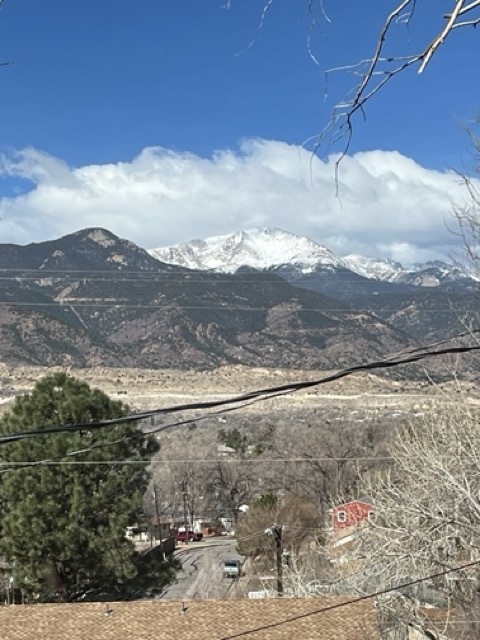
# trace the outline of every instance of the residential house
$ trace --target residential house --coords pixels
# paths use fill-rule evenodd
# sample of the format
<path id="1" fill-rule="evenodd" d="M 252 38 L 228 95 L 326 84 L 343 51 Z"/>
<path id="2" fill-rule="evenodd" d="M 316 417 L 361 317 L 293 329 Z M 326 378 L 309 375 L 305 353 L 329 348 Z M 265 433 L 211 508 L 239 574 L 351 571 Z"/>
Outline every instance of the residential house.
<path id="1" fill-rule="evenodd" d="M 362 500 L 355 500 L 335 506 L 331 511 L 331 528 L 333 535 L 334 544 L 341 544 L 347 542 L 352 538 L 359 527 L 373 520 L 375 516 L 375 508 L 372 503 Z"/>
<path id="2" fill-rule="evenodd" d="M 234 638 L 249 640 L 289 640 L 296 637 L 305 640 L 380 640 L 373 600 L 353 601 L 344 598 L 323 596 L 310 598 L 199 600 L 181 602 L 152 600 L 131 602 L 22 605 L 0 607 L 0 623 L 1 637 L 10 640 L 82 640 L 92 638 L 99 640 L 170 640 L 177 638 L 184 640 L 226 640 Z"/>
<path id="3" fill-rule="evenodd" d="M 164 517 L 156 517 L 152 519 L 150 525 L 150 529 L 155 539 L 161 541 L 171 536 L 171 522 L 170 518 Z"/>
<path id="4" fill-rule="evenodd" d="M 126 537 L 133 542 L 138 551 L 143 551 L 167 539 L 171 536 L 170 521 L 168 518 L 154 518 L 151 522 L 127 527 Z"/>
<path id="5" fill-rule="evenodd" d="M 203 536 L 206 537 L 218 535 L 219 529 L 218 522 L 206 517 L 198 517 L 193 520 L 193 531 L 196 533 L 202 533 Z"/>
<path id="6" fill-rule="evenodd" d="M 217 453 L 219 457 L 234 457 L 236 453 L 235 449 L 226 445 L 222 444 L 221 444 L 217 446 Z"/>
<path id="7" fill-rule="evenodd" d="M 139 543 L 151 542 L 151 535 L 146 526 L 135 525 L 127 527 L 126 536 L 129 540 L 131 540 L 134 544 Z"/>

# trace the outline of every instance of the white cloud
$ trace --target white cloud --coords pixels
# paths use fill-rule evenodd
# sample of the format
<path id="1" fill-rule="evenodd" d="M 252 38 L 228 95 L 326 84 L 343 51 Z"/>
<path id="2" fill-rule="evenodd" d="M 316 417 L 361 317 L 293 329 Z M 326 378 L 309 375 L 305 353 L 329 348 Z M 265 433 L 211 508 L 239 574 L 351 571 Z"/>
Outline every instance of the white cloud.
<path id="1" fill-rule="evenodd" d="M 335 157 L 322 161 L 300 147 L 277 141 L 246 140 L 237 151 L 219 151 L 210 158 L 158 148 L 146 148 L 130 162 L 72 168 L 59 159 L 29 147 L 14 155 L 0 157 L 0 174 L 6 182 L 20 178 L 31 182 L 31 189 L 23 193 L 0 199 L 0 216 L 3 241 L 23 243 L 50 239 L 87 227 L 102 226 L 147 248 L 151 248 L 258 226 L 273 226 L 308 236 L 340 254 L 355 252 L 374 256 L 381 255 L 405 262 L 448 256 L 456 239 L 446 226 L 451 220 L 452 201 L 465 199 L 464 191 L 456 174 L 427 169 L 395 151 L 368 151 L 345 157 L 340 166 L 339 198 L 335 193 L 334 169 Z"/>

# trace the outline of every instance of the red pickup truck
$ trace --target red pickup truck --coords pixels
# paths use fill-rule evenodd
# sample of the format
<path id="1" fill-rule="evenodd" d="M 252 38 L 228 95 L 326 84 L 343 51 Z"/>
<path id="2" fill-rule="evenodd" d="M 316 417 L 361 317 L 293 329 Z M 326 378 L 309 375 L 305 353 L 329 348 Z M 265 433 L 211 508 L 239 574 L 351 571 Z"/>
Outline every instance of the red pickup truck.
<path id="1" fill-rule="evenodd" d="M 203 536 L 203 534 L 202 533 L 198 533 L 190 530 L 191 531 L 185 532 L 187 531 L 178 531 L 176 532 L 175 537 L 176 541 L 181 542 L 186 542 L 187 540 L 187 535 L 188 537 L 188 541 L 198 541 L 202 540 Z"/>

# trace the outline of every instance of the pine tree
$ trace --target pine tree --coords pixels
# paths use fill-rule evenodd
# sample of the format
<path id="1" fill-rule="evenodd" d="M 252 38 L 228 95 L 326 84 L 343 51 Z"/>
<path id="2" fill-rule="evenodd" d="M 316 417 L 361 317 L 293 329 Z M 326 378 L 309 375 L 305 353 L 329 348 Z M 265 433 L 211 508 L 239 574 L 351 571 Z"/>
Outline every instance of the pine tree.
<path id="1" fill-rule="evenodd" d="M 242 435 L 238 429 L 235 427 L 227 431 L 221 428 L 218 435 L 218 440 L 227 446 L 235 450 L 236 453 L 239 454 L 244 455 L 246 452 L 248 444 L 248 439 L 246 435 Z"/>
<path id="2" fill-rule="evenodd" d="M 137 523 L 142 514 L 143 497 L 148 483 L 148 473 L 145 463 L 158 448 L 154 439 L 144 435 L 134 423 L 98 429 L 87 429 L 77 432 L 32 437 L 0 446 L 0 544 L 0 552 L 13 564 L 15 585 L 42 599 L 73 600 L 84 595 L 101 594 L 106 596 L 123 593 L 141 577 L 137 574 L 142 563 L 132 544 L 126 537 L 126 527 Z M 86 422 L 119 418 L 128 411 L 126 406 L 87 384 L 61 372 L 41 379 L 30 394 L 17 397 L 11 410 L 0 419 L 0 436 L 55 424 Z M 46 463 L 32 466 L 12 465 L 7 464 L 39 461 L 52 460 L 53 464 Z M 81 451 L 75 457 L 65 457 L 71 451 Z M 56 464 L 61 460 L 75 464 Z"/>

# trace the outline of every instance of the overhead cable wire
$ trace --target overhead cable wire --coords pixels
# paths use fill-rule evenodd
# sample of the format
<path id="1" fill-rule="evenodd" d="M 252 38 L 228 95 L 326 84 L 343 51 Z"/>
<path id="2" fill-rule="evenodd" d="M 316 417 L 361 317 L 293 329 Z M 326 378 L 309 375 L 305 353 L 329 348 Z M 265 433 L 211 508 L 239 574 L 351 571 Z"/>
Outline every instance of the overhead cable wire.
<path id="1" fill-rule="evenodd" d="M 202 416 L 198 416 L 158 426 L 152 429 L 127 435 L 111 441 L 98 443 L 79 449 L 70 451 L 59 457 L 33 461 L 20 461 L 0 463 L 0 475 L 9 471 L 13 471 L 20 468 L 31 467 L 46 465 L 60 465 L 63 463 L 68 464 L 69 458 L 88 453 L 98 449 L 105 449 L 132 439 L 146 437 L 160 433 L 164 431 L 179 427 L 193 424 L 220 416 L 239 409 L 248 407 L 260 401 L 263 398 L 256 398 L 237 406 L 230 406 Z M 146 461 L 136 460 L 131 463 L 138 464 L 157 464 L 156 460 L 148 460 Z M 86 464 L 101 464 L 101 462 L 95 461 L 85 461 Z M 223 462 L 235 462 L 235 460 L 226 459 L 222 459 Z M 284 457 L 281 463 L 288 462 Z M 313 460 L 313 458 L 307 458 L 307 460 Z M 117 461 L 117 465 L 123 462 Z M 245 460 L 245 462 L 254 463 L 249 461 Z M 78 462 L 82 465 L 82 460 Z M 374 459 L 381 460 L 378 457 Z M 122 461 L 127 463 L 130 461 Z"/>
<path id="2" fill-rule="evenodd" d="M 139 275 L 145 277 L 158 277 L 168 279 L 174 279 L 178 281 L 189 280 L 201 282 L 209 277 L 213 281 L 224 279 L 226 281 L 245 279 L 246 281 L 261 277 L 258 281 L 283 281 L 282 277 L 270 271 L 254 270 L 250 272 L 238 272 L 217 271 L 213 268 L 202 270 L 185 267 L 171 263 L 165 263 L 166 268 L 156 270 L 152 269 L 112 269 L 86 268 L 74 269 L 31 267 L 0 267 L 0 273 L 31 273 L 33 278 L 40 279 L 46 275 L 57 274 L 58 278 L 72 274 L 105 274 L 113 279 L 125 275 Z M 475 276 L 464 270 L 464 275 L 470 276 L 470 280 L 479 281 Z M 358 282 L 358 278 L 349 277 L 348 281 Z M 353 271 L 353 275 L 365 278 L 366 277 Z M 378 280 L 380 286 L 385 282 Z M 457 269 L 456 265 L 449 265 Z"/>
<path id="3" fill-rule="evenodd" d="M 98 449 L 104 449 L 122 443 L 129 440 L 143 438 L 171 429 L 192 424 L 234 411 L 242 407 L 246 407 L 255 402 L 253 399 L 252 401 L 243 403 L 241 407 L 237 406 L 229 407 L 202 416 L 198 416 L 181 420 L 156 427 L 154 429 L 143 431 L 137 431 L 129 435 L 125 435 L 112 441 L 96 443 L 79 449 L 70 451 L 59 457 L 33 461 L 17 462 L 13 463 L 7 462 L 3 464 L 10 464 L 9 467 L 3 468 L 0 462 L 0 475 L 20 468 L 59 464 L 71 457 L 89 453 Z M 153 460 L 142 461 L 138 460 L 133 462 L 151 464 Z M 0 445 L 2 443 L 0 438 Z"/>
<path id="4" fill-rule="evenodd" d="M 480 351 L 480 344 L 466 346 L 454 346 L 433 350 L 427 345 L 423 351 L 414 350 L 404 357 L 390 358 L 352 366 L 320 378 L 287 383 L 254 390 L 225 399 L 180 404 L 127 415 L 120 418 L 70 424 L 48 425 L 44 427 L 0 437 L 0 445 L 32 437 L 40 437 L 55 433 L 64 433 L 88 430 L 93 431 L 112 426 L 131 423 L 158 415 L 167 415 L 187 411 L 212 409 L 218 407 L 231 408 L 235 411 L 236 405 L 247 402 L 258 402 L 318 386 L 342 379 L 355 373 L 386 369 L 419 362 L 431 357 L 438 357 L 444 355 L 456 355 L 473 352 Z M 161 431 L 178 425 L 165 425 L 157 430 Z M 468 333 L 477 334 L 480 330 L 476 329 Z"/>
<path id="5" fill-rule="evenodd" d="M 367 312 L 375 315 L 375 309 L 368 307 L 352 307 L 348 306 L 340 307 L 309 307 L 302 305 L 294 305 L 287 300 L 276 303 L 274 307 L 269 306 L 255 307 L 250 306 L 212 305 L 177 305 L 173 300 L 165 303 L 141 304 L 132 302 L 128 303 L 121 299 L 105 301 L 94 300 L 90 302 L 84 301 L 67 300 L 59 302 L 10 301 L 6 300 L 0 301 L 0 307 L 52 307 L 57 309 L 82 308 L 107 308 L 136 309 L 166 309 L 183 310 L 225 311 L 232 312 L 241 311 L 241 313 L 278 310 L 286 312 L 314 312 L 326 315 L 330 313 L 344 313 Z M 429 307 L 427 311 L 449 310 L 452 314 L 458 312 L 458 301 L 451 301 L 455 303 L 455 308 L 450 304 L 445 304 Z M 465 306 L 465 311 L 476 314 L 480 313 L 478 310 L 474 311 Z M 284 305 L 292 304 L 288 308 Z"/>
<path id="6" fill-rule="evenodd" d="M 198 276 L 194 278 L 188 275 L 181 277 L 171 277 L 167 274 L 159 274 L 155 272 L 130 271 L 120 272 L 111 272 L 98 270 L 94 271 L 66 271 L 66 272 L 51 270 L 47 272 L 25 269 L 6 269 L 0 268 L 0 281 L 38 281 L 48 279 L 56 281 L 72 279 L 93 282 L 153 282 L 159 285 L 171 283 L 216 284 L 254 284 L 261 285 L 265 283 L 273 285 L 291 285 L 288 280 L 279 275 L 273 277 L 262 274 L 262 278 L 251 277 L 234 274 L 226 274 L 218 273 L 217 277 L 207 273 L 203 278 Z M 362 285 L 356 278 L 342 278 L 341 283 L 352 283 Z M 410 290 L 402 293 L 412 294 L 423 293 L 422 290 Z M 3 272 L 17 274 L 31 273 L 33 275 L 3 275 Z M 378 285 L 384 285 L 382 281 L 377 281 Z M 375 284 L 370 282 L 373 290 Z M 106 274 L 99 277 L 95 274 Z M 441 291 L 443 295 L 450 293 Z M 431 293 L 429 290 L 424 293 Z M 434 294 L 439 293 L 434 290 Z"/>
<path id="7" fill-rule="evenodd" d="M 394 592 L 448 575 L 455 572 L 459 572 L 472 567 L 480 565 L 480 559 L 467 563 L 435 573 L 429 574 L 416 579 L 405 582 L 396 586 L 390 587 L 346 601 L 322 607 L 318 609 L 304 613 L 291 616 L 285 619 L 259 626 L 249 629 L 224 636 L 219 640 L 235 640 L 252 634 L 277 628 L 283 625 L 310 617 L 315 615 L 319 615 L 354 605 L 361 602 Z"/>
<path id="8" fill-rule="evenodd" d="M 270 458 L 229 458 L 225 457 L 215 458 L 200 458 L 157 460 L 76 460 L 54 459 L 31 462 L 31 461 L 0 462 L 0 474 L 2 470 L 2 466 L 10 465 L 11 467 L 36 465 L 40 464 L 49 466 L 62 465 L 94 466 L 99 465 L 143 465 L 148 466 L 152 465 L 185 464 L 216 464 L 221 463 L 238 465 L 275 464 L 292 462 L 296 463 L 309 462 L 336 462 L 359 461 L 393 461 L 395 458 L 391 456 L 385 456 L 375 457 L 371 456 L 335 457 L 330 457 L 324 456 L 318 457 L 298 456 L 300 457 Z M 80 451 L 71 453 L 65 455 L 71 455 L 80 453 Z"/>

